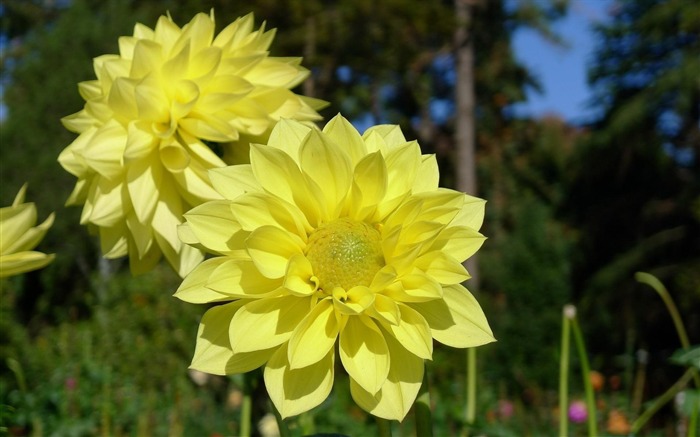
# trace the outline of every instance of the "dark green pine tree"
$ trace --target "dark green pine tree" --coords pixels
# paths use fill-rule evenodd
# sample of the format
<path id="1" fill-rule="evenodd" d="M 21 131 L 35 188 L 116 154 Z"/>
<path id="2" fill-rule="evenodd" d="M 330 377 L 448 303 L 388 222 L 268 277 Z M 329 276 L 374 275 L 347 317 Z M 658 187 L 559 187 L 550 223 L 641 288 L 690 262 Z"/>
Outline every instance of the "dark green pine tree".
<path id="1" fill-rule="evenodd" d="M 656 295 L 633 280 L 634 271 L 647 271 L 657 275 L 675 296 L 693 337 L 697 339 L 700 332 L 700 317 L 690 309 L 700 307 L 700 86 L 700 17 L 695 3 L 683 0 L 636 0 L 617 2 L 610 23 L 598 27 L 599 44 L 589 75 L 591 83 L 597 91 L 594 106 L 600 110 L 600 118 L 591 127 L 593 132 L 588 141 L 580 145 L 571 166 L 572 182 L 567 208 L 580 234 L 577 250 L 576 285 L 583 309 L 596 314 L 597 328 L 608 346 L 619 352 L 626 345 L 671 351 L 679 345 L 668 315 Z M 606 306 L 611 311 L 599 311 Z"/>

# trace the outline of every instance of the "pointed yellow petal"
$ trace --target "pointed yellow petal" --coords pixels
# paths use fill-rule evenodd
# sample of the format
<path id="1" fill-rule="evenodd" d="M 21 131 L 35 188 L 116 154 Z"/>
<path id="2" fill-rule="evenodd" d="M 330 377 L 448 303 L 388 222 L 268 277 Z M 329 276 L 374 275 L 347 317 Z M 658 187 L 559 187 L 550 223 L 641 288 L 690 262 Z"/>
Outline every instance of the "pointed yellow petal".
<path id="1" fill-rule="evenodd" d="M 305 240 L 307 232 L 311 232 L 312 228 L 299 208 L 280 199 L 265 193 L 248 193 L 239 197 L 232 204 L 232 211 L 243 229 L 247 231 L 252 231 L 260 227 L 269 225 L 278 227 L 298 236 Z"/>
<path id="2" fill-rule="evenodd" d="M 319 301 L 316 305 L 293 332 L 288 344 L 288 361 L 290 369 L 296 369 L 313 365 L 321 360 L 332 350 L 337 338 L 339 327 L 331 299 L 327 298 Z"/>
<path id="3" fill-rule="evenodd" d="M 286 274 L 284 276 L 284 287 L 292 294 L 296 296 L 309 296 L 318 290 L 319 286 L 319 280 L 313 274 L 313 270 L 311 264 L 305 256 L 300 254 L 296 254 L 291 257 L 289 261 Z"/>
<path id="4" fill-rule="evenodd" d="M 299 165 L 299 150 L 304 139 L 310 132 L 311 128 L 293 120 L 286 119 L 282 119 L 273 128 L 268 141 L 268 145 L 272 145 L 282 150 L 294 160 Z"/>
<path id="5" fill-rule="evenodd" d="M 156 154 L 152 154 L 144 159 L 131 162 L 127 170 L 126 180 L 127 186 L 134 210 L 139 220 L 143 223 L 149 223 L 154 213 L 158 198 L 159 192 L 159 187 L 161 183 L 163 174 L 163 169 L 158 160 Z"/>
<path id="6" fill-rule="evenodd" d="M 432 335 L 430 327 L 424 318 L 416 311 L 406 305 L 400 304 L 400 320 L 398 324 L 394 325 L 386 323 L 382 323 L 382 327 L 393 335 L 403 347 L 415 355 L 423 359 L 432 359 L 433 344 L 432 343 Z"/>
<path id="7" fill-rule="evenodd" d="M 280 288 L 282 284 L 282 279 L 269 279 L 262 275 L 255 267 L 251 260 L 243 260 L 229 259 L 224 262 L 211 273 L 206 283 L 207 287 L 217 292 L 236 298 L 260 298 L 269 296 L 276 293 Z"/>
<path id="8" fill-rule="evenodd" d="M 264 369 L 264 376 L 265 384 L 271 400 L 280 414 L 284 418 L 303 413 L 321 404 L 328 396 L 333 386 L 335 353 L 332 349 L 323 359 L 310 366 L 292 370 L 289 366 L 287 360 L 287 344 L 280 347 L 270 359 Z"/>
<path id="9" fill-rule="evenodd" d="M 256 351 L 247 353 L 233 354 L 230 346 L 229 333 L 229 326 L 234 315 L 246 301 L 238 301 L 231 303 L 214 307 L 208 310 L 204 315 L 199 326 L 195 351 L 190 368 L 212 374 L 223 375 L 235 373 L 244 373 L 262 366 L 274 353 L 274 349 Z"/>
<path id="10" fill-rule="evenodd" d="M 301 146 L 300 153 L 300 162 L 302 170 L 319 186 L 324 196 L 326 209 L 329 216 L 333 216 L 339 208 L 347 195 L 351 182 L 351 170 L 350 159 L 346 152 L 328 138 L 317 131 L 312 130 Z"/>
<path id="11" fill-rule="evenodd" d="M 240 227 L 235 219 L 231 210 L 231 202 L 227 200 L 214 200 L 196 207 L 189 211 L 184 215 L 191 230 L 204 247 L 210 250 L 225 254 L 229 252 L 231 248 L 228 243 L 240 229 Z"/>
<path id="12" fill-rule="evenodd" d="M 323 131 L 329 138 L 340 146 L 340 148 L 346 151 L 351 159 L 352 165 L 355 166 L 368 154 L 363 140 L 359 133 L 351 123 L 339 114 L 329 121 L 325 126 Z"/>
<path id="13" fill-rule="evenodd" d="M 250 302 L 238 311 L 231 324 L 230 336 L 232 350 L 236 353 L 267 349 L 280 345 L 288 340 L 293 331 L 310 311 L 310 298 L 301 298 L 293 296 L 284 296 L 286 297 L 264 298 Z"/>
<path id="14" fill-rule="evenodd" d="M 378 393 L 373 394 L 365 390 L 355 381 L 351 379 L 350 383 L 351 395 L 357 404 L 372 415 L 386 419 L 402 421 L 409 411 L 415 400 L 423 380 L 424 366 L 424 360 L 410 353 L 395 340 L 390 335 L 386 339 L 391 361 L 391 366 L 386 381 Z"/>
<path id="15" fill-rule="evenodd" d="M 221 168 L 217 168 L 209 170 L 209 176 L 213 186 L 225 199 L 233 200 L 243 193 L 262 190 L 252 172 L 252 168 L 248 163 L 241 165 L 229 166 Z"/>
<path id="16" fill-rule="evenodd" d="M 339 348 L 341 360 L 350 377 L 365 390 L 373 394 L 377 393 L 386 380 L 389 369 L 389 353 L 384 336 L 371 319 L 364 315 L 348 317 L 347 322 L 340 335 Z"/>
<path id="17" fill-rule="evenodd" d="M 422 155 L 421 160 L 412 190 L 413 193 L 430 192 L 438 189 L 439 179 L 439 170 L 435 154 L 428 155 Z"/>
<path id="18" fill-rule="evenodd" d="M 204 261 L 186 276 L 174 295 L 174 297 L 186 302 L 193 303 L 204 303 L 224 301 L 233 299 L 233 297 L 224 293 L 218 292 L 211 289 L 206 286 L 209 278 L 216 269 L 228 260 L 224 257 L 216 257 Z"/>
<path id="19" fill-rule="evenodd" d="M 269 278 L 279 278 L 283 277 L 287 269 L 288 262 L 293 255 L 298 254 L 303 254 L 303 242 L 299 237 L 276 227 L 270 226 L 264 226 L 254 230 L 246 240 L 246 249 L 258 270 L 265 276 Z"/>
<path id="20" fill-rule="evenodd" d="M 476 300 L 468 290 L 460 285 L 444 286 L 444 299 L 418 303 L 411 303 L 410 306 L 417 310 L 426 320 L 431 327 L 433 337 L 438 341 L 449 346 L 462 348 L 479 346 L 495 341 L 483 311 Z"/>
<path id="21" fill-rule="evenodd" d="M 470 277 L 463 265 L 458 260 L 443 252 L 437 251 L 432 251 L 416 259 L 415 266 L 424 271 L 429 276 L 433 278 L 442 284 L 458 284 L 466 280 Z"/>
<path id="22" fill-rule="evenodd" d="M 362 158 L 356 166 L 354 172 L 349 204 L 350 214 L 353 219 L 360 221 L 372 217 L 378 205 L 383 199 L 387 190 L 388 177 L 386 165 L 380 152 L 375 152 Z"/>
<path id="23" fill-rule="evenodd" d="M 50 263 L 54 259 L 55 255 L 51 254 L 48 255 L 40 252 L 29 251 L 28 251 L 4 255 L 0 255 L 0 278 L 11 276 L 42 268 Z"/>

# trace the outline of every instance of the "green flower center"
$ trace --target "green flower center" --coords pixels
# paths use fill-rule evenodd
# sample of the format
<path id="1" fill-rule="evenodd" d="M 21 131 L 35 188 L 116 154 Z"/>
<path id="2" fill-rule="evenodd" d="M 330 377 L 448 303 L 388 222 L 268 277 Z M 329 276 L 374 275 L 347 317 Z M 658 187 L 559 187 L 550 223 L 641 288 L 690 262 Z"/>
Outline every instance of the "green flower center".
<path id="1" fill-rule="evenodd" d="M 320 288 L 326 292 L 331 293 L 335 287 L 341 287 L 346 291 L 358 285 L 369 286 L 376 273 L 385 265 L 381 244 L 381 236 L 379 231 L 373 227 L 363 222 L 359 222 L 346 218 L 339 218 L 318 228 L 309 235 L 306 257 L 310 261 L 314 274 L 318 278 Z"/>

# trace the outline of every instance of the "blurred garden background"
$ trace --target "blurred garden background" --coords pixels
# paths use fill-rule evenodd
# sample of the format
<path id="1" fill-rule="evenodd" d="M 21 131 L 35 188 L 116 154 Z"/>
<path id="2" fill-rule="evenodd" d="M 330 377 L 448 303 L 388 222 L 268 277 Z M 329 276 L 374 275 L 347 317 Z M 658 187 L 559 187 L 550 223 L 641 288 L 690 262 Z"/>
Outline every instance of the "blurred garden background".
<path id="1" fill-rule="evenodd" d="M 629 425 L 676 382 L 687 369 L 670 358 L 681 346 L 671 317 L 657 292 L 634 279 L 635 271 L 649 272 L 661 280 L 677 305 L 691 344 L 700 345 L 700 6 L 691 0 L 610 0 L 604 9 L 605 17 L 592 32 L 594 51 L 587 64 L 591 94 L 587 119 L 573 123 L 554 114 L 533 116 L 516 109 L 543 86 L 537 76 L 514 50 L 513 35 L 524 28 L 567 50 L 555 23 L 574 12 L 570 1 L 278 0 L 233 1 L 219 0 L 4 0 L 0 7 L 2 109 L 0 121 L 0 205 L 8 206 L 23 183 L 29 182 L 27 200 L 36 202 L 41 220 L 55 210 L 57 219 L 38 249 L 57 256 L 47 268 L 1 281 L 0 310 L 0 428 L 11 435 L 93 436 L 124 435 L 222 436 L 238 434 L 244 378 L 210 376 L 187 372 L 203 307 L 186 304 L 171 297 L 181 281 L 166 263 L 150 273 L 133 277 L 126 261 L 101 259 L 98 240 L 79 224 L 80 209 L 63 207 L 76 180 L 56 163 L 58 155 L 75 137 L 59 121 L 83 107 L 76 83 L 94 78 L 92 58 L 118 51 L 117 37 L 131 34 L 136 21 L 151 27 L 167 11 L 179 26 L 213 7 L 218 30 L 248 11 L 278 31 L 271 50 L 274 56 L 301 56 L 311 75 L 296 92 L 331 102 L 322 113 L 327 121 L 339 111 L 359 127 L 383 123 L 400 124 L 407 138 L 419 140 L 424 153 L 437 153 L 443 186 L 464 189 L 461 143 L 465 126 L 473 128 L 477 195 L 488 200 L 484 233 L 488 238 L 478 257 L 478 274 L 466 284 L 481 302 L 498 342 L 479 349 L 477 421 L 470 428 L 489 436 L 556 435 L 562 306 L 574 303 L 595 378 L 599 429 L 602 434 L 629 433 Z M 460 435 L 464 430 L 466 353 L 438 345 L 428 369 L 436 435 Z M 374 419 L 355 406 L 341 374 L 328 401 L 308 414 L 290 421 L 294 433 L 338 433 L 357 436 L 376 433 Z M 689 435 L 692 403 L 671 400 L 638 433 L 653 436 Z M 254 374 L 245 382 L 253 392 L 253 415 L 256 425 L 270 411 L 264 388 Z M 573 353 L 569 400 L 584 399 L 579 359 Z M 394 435 L 412 435 L 413 424 L 394 424 Z M 458 93 L 472 89 L 467 119 Z M 585 424 L 570 424 L 571 435 L 586 435 Z M 474 61 L 469 66 L 456 61 L 466 54 Z"/>

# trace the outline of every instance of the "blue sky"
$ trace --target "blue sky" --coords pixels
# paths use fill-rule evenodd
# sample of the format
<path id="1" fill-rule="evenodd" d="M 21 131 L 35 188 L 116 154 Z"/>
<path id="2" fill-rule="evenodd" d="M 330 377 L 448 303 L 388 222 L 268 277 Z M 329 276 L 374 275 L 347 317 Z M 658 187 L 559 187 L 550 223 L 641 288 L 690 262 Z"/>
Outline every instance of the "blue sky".
<path id="1" fill-rule="evenodd" d="M 595 47 L 595 39 L 592 29 L 593 24 L 607 19 L 608 11 L 613 4 L 614 0 L 571 0 L 568 15 L 554 24 L 554 30 L 566 41 L 567 47 L 558 46 L 546 40 L 533 30 L 526 29 L 518 30 L 514 36 L 513 43 L 516 56 L 540 81 L 543 87 L 543 94 L 532 92 L 528 93 L 528 102 L 515 107 L 516 114 L 536 116 L 555 114 L 573 123 L 586 121 L 594 112 L 586 106 L 591 94 L 586 82 L 587 63 L 592 55 Z"/>

